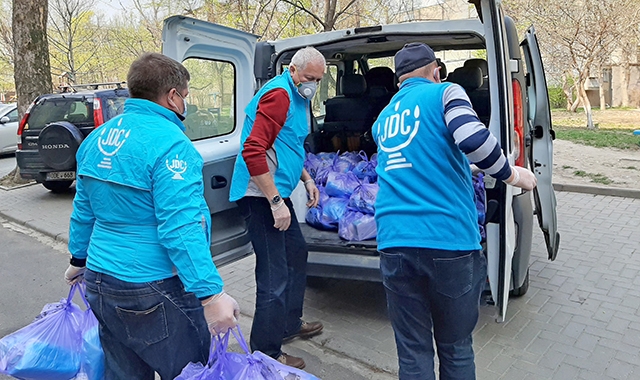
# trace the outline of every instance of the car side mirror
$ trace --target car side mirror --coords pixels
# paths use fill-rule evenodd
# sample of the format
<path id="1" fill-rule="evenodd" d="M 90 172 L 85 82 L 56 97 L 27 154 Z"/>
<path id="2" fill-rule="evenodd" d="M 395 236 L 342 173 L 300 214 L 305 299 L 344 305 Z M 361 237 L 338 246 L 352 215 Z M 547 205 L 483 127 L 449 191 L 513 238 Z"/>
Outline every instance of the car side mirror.
<path id="1" fill-rule="evenodd" d="M 0 124 L 4 124 L 10 122 L 10 118 L 7 116 L 3 116 L 5 117 L 0 118 Z"/>

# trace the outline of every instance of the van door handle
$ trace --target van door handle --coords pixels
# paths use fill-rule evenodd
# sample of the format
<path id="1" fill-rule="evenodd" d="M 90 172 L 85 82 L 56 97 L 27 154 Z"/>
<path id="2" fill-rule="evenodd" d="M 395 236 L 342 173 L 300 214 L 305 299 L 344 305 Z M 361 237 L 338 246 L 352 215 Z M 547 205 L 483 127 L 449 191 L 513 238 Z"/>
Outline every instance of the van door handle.
<path id="1" fill-rule="evenodd" d="M 218 189 L 223 188 L 227 186 L 227 180 L 226 178 L 222 176 L 216 175 L 211 178 L 211 188 L 214 189 Z"/>

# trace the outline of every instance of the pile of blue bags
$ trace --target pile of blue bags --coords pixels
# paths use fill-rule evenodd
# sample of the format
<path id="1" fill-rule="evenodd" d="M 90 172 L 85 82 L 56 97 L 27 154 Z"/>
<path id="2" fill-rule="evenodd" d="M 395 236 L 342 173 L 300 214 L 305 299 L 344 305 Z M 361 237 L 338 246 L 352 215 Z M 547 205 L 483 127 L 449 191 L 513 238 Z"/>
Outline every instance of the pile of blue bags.
<path id="1" fill-rule="evenodd" d="M 337 231 L 341 238 L 350 241 L 361 241 L 375 238 L 377 234 L 374 216 L 375 210 L 375 202 L 378 191 L 376 168 L 377 164 L 377 158 L 375 154 L 370 158 L 363 152 L 347 152 L 343 153 L 320 153 L 316 155 L 308 153 L 305 162 L 305 168 L 315 181 L 320 193 L 320 200 L 317 207 L 308 209 L 305 219 L 306 223 L 320 230 Z"/>
<path id="2" fill-rule="evenodd" d="M 67 380 L 71 379 L 98 380 L 103 378 L 104 370 L 104 356 L 99 336 L 99 324 L 84 297 L 84 284 L 76 284 L 71 287 L 68 297 L 57 303 L 47 304 L 33 322 L 25 327 L 0 339 L 0 373 L 21 379 L 40 380 Z M 84 311 L 72 302 L 73 297 L 76 292 L 80 293 L 87 307 Z"/>

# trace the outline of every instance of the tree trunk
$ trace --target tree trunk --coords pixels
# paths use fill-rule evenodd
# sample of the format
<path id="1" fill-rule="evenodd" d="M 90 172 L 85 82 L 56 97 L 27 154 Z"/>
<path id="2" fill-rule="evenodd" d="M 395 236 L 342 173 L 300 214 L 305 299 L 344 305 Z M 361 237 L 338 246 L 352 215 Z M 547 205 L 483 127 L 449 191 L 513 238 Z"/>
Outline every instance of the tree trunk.
<path id="1" fill-rule="evenodd" d="M 573 101 L 573 89 L 569 82 L 569 79 L 567 75 L 563 75 L 562 78 L 562 89 L 566 97 L 566 109 L 567 111 L 571 111 L 571 109 Z"/>
<path id="2" fill-rule="evenodd" d="M 605 75 L 604 74 L 604 70 L 601 68 L 599 71 L 600 75 L 599 76 L 599 96 L 600 110 L 606 110 L 606 100 L 604 84 Z"/>
<path id="3" fill-rule="evenodd" d="M 588 96 L 584 87 L 586 79 L 580 79 L 578 86 L 578 93 L 581 101 L 583 105 L 585 114 L 587 118 L 587 123 L 586 128 L 592 130 L 596 128 L 593 122 L 591 104 L 588 98 Z"/>
<path id="4" fill-rule="evenodd" d="M 52 85 L 47 34 L 48 0 L 13 0 L 12 29 L 14 49 L 14 76 L 19 116 L 21 119 L 32 101 L 37 96 L 52 92 Z M 18 167 L 12 173 L 16 182 L 21 182 Z"/>
<path id="5" fill-rule="evenodd" d="M 628 91 L 630 79 L 630 67 L 628 58 L 625 58 L 621 66 L 622 75 L 621 88 L 621 107 L 629 107 L 629 95 Z"/>

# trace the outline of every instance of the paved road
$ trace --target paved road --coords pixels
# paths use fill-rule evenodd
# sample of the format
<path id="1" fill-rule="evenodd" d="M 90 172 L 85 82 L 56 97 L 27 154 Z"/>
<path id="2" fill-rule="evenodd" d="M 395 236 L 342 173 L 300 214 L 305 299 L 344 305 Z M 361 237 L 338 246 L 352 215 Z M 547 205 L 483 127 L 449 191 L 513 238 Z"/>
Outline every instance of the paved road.
<path id="1" fill-rule="evenodd" d="M 4 176 L 12 171 L 16 166 L 16 162 L 15 155 L 0 155 L 0 178 L 4 177 Z"/>
<path id="2" fill-rule="evenodd" d="M 474 335 L 478 379 L 640 379 L 640 224 L 640 199 L 635 199 L 565 192 L 558 192 L 558 222 L 562 238 L 560 251 L 556 262 L 548 262 L 541 235 L 536 232 L 531 268 L 531 285 L 528 293 L 521 298 L 510 300 L 507 322 L 499 324 L 494 321 L 495 310 L 490 306 L 481 306 L 481 317 Z M 303 356 L 309 364 L 309 371 L 325 379 L 392 378 L 398 369 L 392 330 L 386 316 L 384 292 L 379 284 L 350 281 L 333 281 L 321 288 L 309 288 L 306 295 L 305 317 L 310 320 L 321 319 L 325 324 L 325 333 L 308 341 L 295 341 L 285 346 L 287 353 Z M 68 221 L 73 193 L 57 195 L 48 192 L 39 185 L 0 193 L 0 214 L 63 241 L 67 239 Z M 238 300 L 243 311 L 242 323 L 246 334 L 252 317 L 255 292 L 253 273 L 253 256 L 221 268 L 227 291 Z M 358 374 L 348 378 L 331 371 L 334 364 Z"/>

